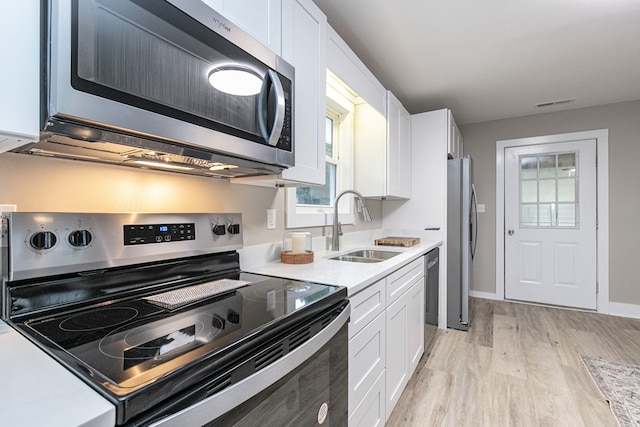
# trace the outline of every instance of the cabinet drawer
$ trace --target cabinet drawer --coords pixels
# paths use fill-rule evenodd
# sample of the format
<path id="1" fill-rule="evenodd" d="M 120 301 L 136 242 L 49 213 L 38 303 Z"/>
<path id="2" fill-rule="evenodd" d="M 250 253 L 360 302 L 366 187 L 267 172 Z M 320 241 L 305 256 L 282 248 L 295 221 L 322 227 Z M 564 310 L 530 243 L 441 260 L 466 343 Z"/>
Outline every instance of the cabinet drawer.
<path id="1" fill-rule="evenodd" d="M 353 337 L 366 325 L 377 316 L 386 308 L 385 282 L 384 278 L 350 298 L 351 308 L 350 322 L 348 327 L 349 339 Z"/>
<path id="2" fill-rule="evenodd" d="M 385 324 L 385 315 L 382 313 L 372 321 L 349 341 L 349 392 L 348 401 L 349 413 L 352 413 L 368 391 L 373 385 L 378 377 L 385 367 L 385 345 L 386 341 Z"/>
<path id="3" fill-rule="evenodd" d="M 401 296 L 405 292 L 406 292 L 415 281 L 417 279 L 424 276 L 424 257 L 419 257 L 419 258 L 389 275 L 386 280 L 386 293 L 387 305 L 391 304 Z"/>
<path id="4" fill-rule="evenodd" d="M 368 391 L 363 399 L 350 416 L 348 423 L 349 427 L 381 427 L 385 425 L 386 416 L 385 405 L 385 376 L 383 371 L 378 377 L 372 388 Z"/>

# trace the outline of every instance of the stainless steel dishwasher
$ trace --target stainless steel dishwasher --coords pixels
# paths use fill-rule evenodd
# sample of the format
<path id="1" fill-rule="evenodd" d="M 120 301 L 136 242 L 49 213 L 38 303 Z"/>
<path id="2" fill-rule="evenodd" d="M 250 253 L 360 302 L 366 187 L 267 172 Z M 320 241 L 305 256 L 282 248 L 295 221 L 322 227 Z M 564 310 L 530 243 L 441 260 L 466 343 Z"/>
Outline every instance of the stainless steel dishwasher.
<path id="1" fill-rule="evenodd" d="M 425 294 L 425 350 L 428 348 L 435 335 L 438 325 L 438 311 L 439 289 L 439 248 L 435 248 L 425 255 L 425 281 L 426 285 Z"/>

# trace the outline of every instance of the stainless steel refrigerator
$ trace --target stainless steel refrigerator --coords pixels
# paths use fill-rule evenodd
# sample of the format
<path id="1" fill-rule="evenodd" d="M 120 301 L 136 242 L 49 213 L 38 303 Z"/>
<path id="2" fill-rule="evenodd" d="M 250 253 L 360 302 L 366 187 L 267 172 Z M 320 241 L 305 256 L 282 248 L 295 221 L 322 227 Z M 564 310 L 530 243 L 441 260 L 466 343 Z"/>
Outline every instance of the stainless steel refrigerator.
<path id="1" fill-rule="evenodd" d="M 477 201 L 473 179 L 473 163 L 471 157 L 464 157 L 448 160 L 447 171 L 447 238 L 446 242 L 447 250 L 447 327 L 466 331 L 469 327 L 469 290 L 471 286 L 472 274 L 472 266 L 477 240 Z"/>

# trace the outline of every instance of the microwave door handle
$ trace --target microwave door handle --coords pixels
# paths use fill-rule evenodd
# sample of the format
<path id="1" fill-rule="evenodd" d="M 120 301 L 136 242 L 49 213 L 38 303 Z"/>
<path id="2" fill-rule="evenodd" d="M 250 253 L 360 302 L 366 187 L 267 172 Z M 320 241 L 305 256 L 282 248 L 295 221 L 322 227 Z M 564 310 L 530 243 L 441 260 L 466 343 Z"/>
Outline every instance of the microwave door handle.
<path id="1" fill-rule="evenodd" d="M 280 138 L 284 122 L 285 110 L 285 100 L 283 87 L 276 73 L 272 70 L 268 70 L 264 78 L 262 88 L 258 100 L 259 105 L 258 112 L 258 118 L 261 135 L 270 146 L 275 146 Z M 273 126 L 270 130 L 267 129 L 268 99 L 268 95 L 271 85 L 273 85 L 275 96 L 275 114 Z"/>

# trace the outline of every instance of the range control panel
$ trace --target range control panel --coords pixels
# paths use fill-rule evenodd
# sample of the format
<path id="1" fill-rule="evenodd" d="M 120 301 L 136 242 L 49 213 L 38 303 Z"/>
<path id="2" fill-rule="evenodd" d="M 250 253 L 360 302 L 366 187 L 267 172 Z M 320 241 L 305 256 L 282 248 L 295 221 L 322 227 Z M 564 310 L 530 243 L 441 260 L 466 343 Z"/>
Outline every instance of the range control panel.
<path id="1" fill-rule="evenodd" d="M 177 224 L 155 224 L 133 225 L 126 225 L 123 227 L 124 245 L 132 245 L 147 244 L 164 243 L 176 241 L 192 240 L 196 238 L 195 227 L 195 223 L 181 223 Z"/>
<path id="2" fill-rule="evenodd" d="M 6 270 L 9 281 L 51 275 L 90 271 L 121 266 L 230 251 L 242 248 L 242 215 L 238 213 L 154 214 L 131 213 L 125 214 L 11 212 L 2 214 L 3 242 L 9 255 L 1 257 L 7 264 Z"/>

